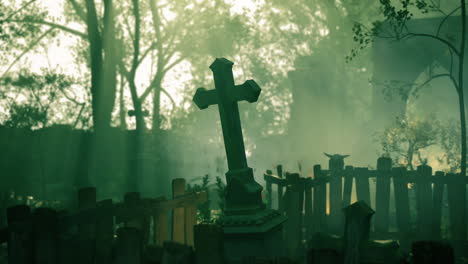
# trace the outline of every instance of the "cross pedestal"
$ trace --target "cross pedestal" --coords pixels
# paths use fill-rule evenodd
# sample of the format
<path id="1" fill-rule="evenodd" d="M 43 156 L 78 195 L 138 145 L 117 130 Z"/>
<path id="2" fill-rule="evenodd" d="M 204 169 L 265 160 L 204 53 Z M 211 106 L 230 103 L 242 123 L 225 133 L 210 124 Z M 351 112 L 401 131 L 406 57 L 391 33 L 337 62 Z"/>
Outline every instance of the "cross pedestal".
<path id="1" fill-rule="evenodd" d="M 229 171 L 226 174 L 226 184 L 225 211 L 219 222 L 223 229 L 224 237 L 224 252 L 228 263 L 235 263 L 240 262 L 242 258 L 250 256 L 265 257 L 283 256 L 282 227 L 287 218 L 275 210 L 267 209 L 261 198 L 262 186 L 255 181 L 253 171 L 247 164 L 237 101 L 256 102 L 262 89 L 251 79 L 241 85 L 235 85 L 232 70 L 233 63 L 225 58 L 217 58 L 210 66 L 214 76 L 215 89 L 209 90 L 202 88 L 197 89 L 193 100 L 200 109 L 204 109 L 211 105 L 218 104 Z"/>

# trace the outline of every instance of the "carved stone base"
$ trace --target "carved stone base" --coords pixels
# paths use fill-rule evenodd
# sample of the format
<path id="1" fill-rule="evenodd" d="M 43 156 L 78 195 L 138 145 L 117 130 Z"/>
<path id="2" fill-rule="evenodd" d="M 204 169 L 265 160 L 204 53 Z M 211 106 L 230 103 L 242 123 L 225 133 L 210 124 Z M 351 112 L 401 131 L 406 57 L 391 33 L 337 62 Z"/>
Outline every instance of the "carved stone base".
<path id="1" fill-rule="evenodd" d="M 275 210 L 265 209 L 253 214 L 224 216 L 219 222 L 223 228 L 224 236 L 224 252 L 227 263 L 240 263 L 243 258 L 251 256 L 266 258 L 282 257 L 286 254 L 283 242 L 283 223 L 288 219 Z"/>

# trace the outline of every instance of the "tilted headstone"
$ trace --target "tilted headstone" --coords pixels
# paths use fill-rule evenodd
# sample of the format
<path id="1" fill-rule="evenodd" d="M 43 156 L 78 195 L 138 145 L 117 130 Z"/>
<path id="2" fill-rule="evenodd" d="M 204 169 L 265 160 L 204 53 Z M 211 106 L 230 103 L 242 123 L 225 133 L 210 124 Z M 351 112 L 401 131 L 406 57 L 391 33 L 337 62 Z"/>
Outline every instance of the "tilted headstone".
<path id="1" fill-rule="evenodd" d="M 216 59 L 210 67 L 213 72 L 216 90 L 207 90 L 204 88 L 198 88 L 194 96 L 193 100 L 200 109 L 204 109 L 211 105 L 217 104 L 219 110 L 229 171 L 226 174 L 227 183 L 226 190 L 226 214 L 233 214 L 237 212 L 241 212 L 264 209 L 265 205 L 262 202 L 261 196 L 262 186 L 255 181 L 253 175 L 253 170 L 248 167 L 245 151 L 238 107 L 237 102 L 241 101 L 256 102 L 262 89 L 252 80 L 248 80 L 243 85 L 234 85 L 232 69 L 233 63 L 225 58 Z"/>
<path id="2" fill-rule="evenodd" d="M 282 224 L 286 219 L 274 210 L 267 210 L 261 196 L 262 186 L 255 181 L 252 168 L 248 167 L 243 138 L 237 101 L 256 102 L 260 94 L 261 90 L 254 80 L 249 80 L 241 85 L 235 85 L 232 70 L 233 62 L 223 58 L 217 58 L 210 66 L 214 76 L 215 90 L 208 90 L 201 88 L 197 89 L 193 100 L 200 109 L 204 109 L 211 105 L 218 105 L 229 171 L 226 174 L 226 181 L 225 214 L 219 219 L 225 235 L 225 246 L 227 258 L 239 260 L 246 256 L 260 256 L 270 254 L 281 254 L 281 245 L 277 246 L 278 242 L 272 240 L 281 240 L 281 234 Z M 250 233 L 250 237 L 245 235 Z"/>
<path id="3" fill-rule="evenodd" d="M 370 226 L 370 221 L 372 216 L 374 212 L 364 201 L 359 201 L 343 209 L 345 214 L 344 248 L 345 264 L 360 264 L 360 248 L 363 242 L 369 240 Z"/>
<path id="4" fill-rule="evenodd" d="M 370 226 L 370 221 L 374 211 L 363 201 L 359 201 L 343 209 L 345 213 L 346 224 L 345 225 L 345 231 L 343 241 L 344 263 L 347 264 L 372 263 L 382 263 L 395 264 L 400 263 L 401 255 L 398 242 L 392 241 L 373 241 L 369 240 Z"/>

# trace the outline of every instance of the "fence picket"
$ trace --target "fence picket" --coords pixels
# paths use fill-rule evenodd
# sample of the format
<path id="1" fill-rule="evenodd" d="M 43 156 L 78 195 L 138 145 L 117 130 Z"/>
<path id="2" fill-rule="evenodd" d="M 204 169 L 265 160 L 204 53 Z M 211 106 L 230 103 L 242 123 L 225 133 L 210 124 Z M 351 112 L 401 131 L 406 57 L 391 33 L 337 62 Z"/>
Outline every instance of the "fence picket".
<path id="1" fill-rule="evenodd" d="M 327 232 L 326 200 L 326 178 L 323 174 L 321 170 L 321 165 L 315 165 L 314 168 L 314 199 L 313 203 L 314 203 L 313 209 L 314 215 L 314 230 L 317 232 Z"/>
<path id="2" fill-rule="evenodd" d="M 172 241 L 177 242 L 182 244 L 186 243 L 185 236 L 185 222 L 184 224 L 185 216 L 185 207 L 180 207 L 182 208 L 177 208 L 173 210 L 172 227 Z M 172 186 L 173 198 L 180 196 L 185 194 L 185 187 L 186 189 L 185 179 L 181 178 L 172 180 Z"/>
<path id="3" fill-rule="evenodd" d="M 355 168 L 355 172 L 356 188 L 357 199 L 365 201 L 368 205 L 371 205 L 370 197 L 369 180 L 369 172 L 368 168 Z"/>
<path id="4" fill-rule="evenodd" d="M 354 172 L 353 166 L 346 166 L 344 175 L 345 179 L 344 178 L 343 197 L 343 201 L 342 208 L 344 208 L 350 205 L 351 203 L 352 188 L 353 182 L 353 170 Z"/>
<path id="5" fill-rule="evenodd" d="M 417 167 L 416 186 L 416 202 L 418 215 L 417 219 L 418 227 L 419 228 L 418 232 L 422 239 L 429 239 L 432 225 L 432 190 L 431 186 L 432 168 L 426 165 L 422 165 Z"/>
<path id="6" fill-rule="evenodd" d="M 444 173 L 438 170 L 435 174 L 434 178 L 433 199 L 433 210 L 432 214 L 433 218 L 432 227 L 431 229 L 433 233 L 432 234 L 432 239 L 441 239 L 441 227 L 442 209 L 442 205 L 444 189 L 445 185 L 443 181 L 444 179 Z"/>
<path id="7" fill-rule="evenodd" d="M 408 188 L 408 183 L 406 171 L 406 167 L 397 167 L 392 169 L 394 190 L 395 204 L 396 209 L 397 225 L 400 232 L 406 234 L 410 232 L 411 228 L 411 220 L 409 203 Z"/>
<path id="8" fill-rule="evenodd" d="M 377 160 L 376 183 L 376 193 L 375 228 L 376 232 L 379 232 L 383 233 L 388 232 L 389 224 L 389 215 L 390 193 L 390 175 L 392 164 L 392 159 L 385 157 L 381 157 Z"/>

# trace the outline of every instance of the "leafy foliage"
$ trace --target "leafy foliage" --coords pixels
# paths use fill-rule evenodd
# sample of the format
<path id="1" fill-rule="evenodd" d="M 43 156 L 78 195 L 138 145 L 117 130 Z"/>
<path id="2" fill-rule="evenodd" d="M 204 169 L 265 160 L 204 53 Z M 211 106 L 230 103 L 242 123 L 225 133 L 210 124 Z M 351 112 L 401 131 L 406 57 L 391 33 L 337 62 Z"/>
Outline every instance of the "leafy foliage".
<path id="1" fill-rule="evenodd" d="M 398 116 L 392 126 L 388 127 L 381 133 L 377 133 L 376 141 L 381 147 L 381 155 L 391 157 L 396 162 L 406 166 L 413 170 L 415 164 L 414 161 L 414 157 L 417 156 L 420 163 L 424 163 L 428 161 L 421 157 L 421 150 L 433 145 L 437 144 L 440 124 L 433 119 L 421 120 Z"/>
<path id="2" fill-rule="evenodd" d="M 203 223 L 207 223 L 212 222 L 212 218 L 210 206 L 210 201 L 209 195 L 207 201 L 198 205 L 198 212 L 197 217 L 199 222 Z M 209 176 L 207 173 L 202 179 L 202 183 L 200 184 L 187 184 L 187 190 L 190 192 L 198 192 L 205 191 L 208 195 L 209 193 L 208 187 L 209 183 Z"/>
<path id="3" fill-rule="evenodd" d="M 443 155 L 439 158 L 439 162 L 444 163 L 448 166 L 448 172 L 455 173 L 459 170 L 461 166 L 460 151 L 461 146 L 460 143 L 460 123 L 453 120 L 449 120 L 441 126 L 439 137 L 439 144 L 443 151 Z"/>
<path id="4" fill-rule="evenodd" d="M 219 199 L 219 207 L 221 211 L 221 215 L 224 214 L 225 206 L 226 188 L 226 186 L 222 179 L 218 176 L 216 178 L 216 183 L 217 191 Z"/>
<path id="5" fill-rule="evenodd" d="M 26 128 L 41 128 L 47 126 L 52 119 L 56 122 L 57 112 L 65 113 L 65 116 L 61 113 L 63 120 L 75 118 L 77 123 L 83 116 L 83 110 L 86 104 L 78 102 L 78 98 L 74 93 L 75 87 L 81 83 L 70 76 L 61 73 L 57 73 L 45 70 L 41 73 L 36 73 L 32 72 L 27 69 L 23 69 L 14 74 L 10 74 L 0 79 L 0 85 L 6 88 L 0 94 L 6 103 L 9 114 L 5 119 L 4 125 L 9 127 Z M 76 112 L 70 111 L 64 111 L 63 107 L 69 109 L 77 105 L 81 107 Z M 82 124 L 86 121 L 82 119 Z"/>

